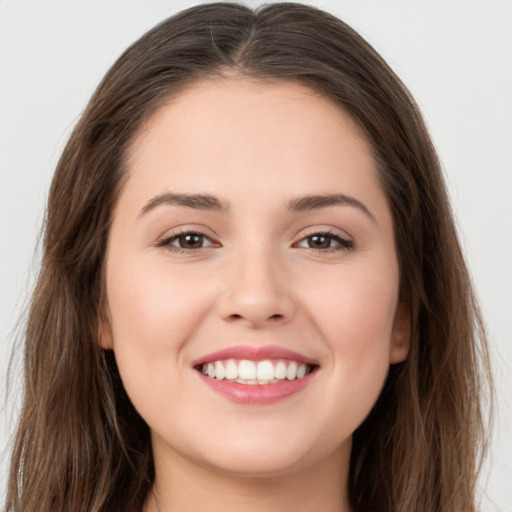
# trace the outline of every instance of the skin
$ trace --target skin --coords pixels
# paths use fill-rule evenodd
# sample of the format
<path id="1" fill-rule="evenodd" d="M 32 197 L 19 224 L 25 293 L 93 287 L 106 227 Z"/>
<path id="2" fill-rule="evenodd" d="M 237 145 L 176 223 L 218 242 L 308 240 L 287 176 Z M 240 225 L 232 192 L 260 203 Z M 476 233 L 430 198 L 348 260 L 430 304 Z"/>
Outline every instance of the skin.
<path id="1" fill-rule="evenodd" d="M 164 105 L 141 129 L 130 150 L 127 179 L 115 209 L 106 258 L 107 307 L 103 328 L 102 347 L 114 350 L 121 377 L 132 402 L 151 429 L 157 482 L 145 510 L 302 511 L 350 511 L 346 492 L 352 434 L 366 417 L 381 391 L 390 364 L 405 360 L 409 347 L 408 309 L 399 301 L 399 273 L 390 212 L 369 145 L 354 122 L 344 111 L 305 87 L 285 82 L 261 83 L 237 76 L 198 83 Z M 240 405 L 210 390 L 191 363 L 208 353 L 239 344 L 258 346 L 273 344 L 293 350 L 318 361 L 320 367 L 306 389 L 273 404 Z M 195 208 L 151 200 L 168 193 L 210 194 L 229 207 L 226 211 Z M 289 211 L 289 201 L 308 195 L 345 194 L 365 205 L 338 204 L 306 211 Z M 205 233 L 204 246 L 179 253 L 180 239 L 171 236 L 188 231 Z M 311 235 L 329 231 L 349 241 L 350 248 L 327 237 L 327 248 L 311 248 Z M 172 247 L 160 243 L 171 238 Z"/>

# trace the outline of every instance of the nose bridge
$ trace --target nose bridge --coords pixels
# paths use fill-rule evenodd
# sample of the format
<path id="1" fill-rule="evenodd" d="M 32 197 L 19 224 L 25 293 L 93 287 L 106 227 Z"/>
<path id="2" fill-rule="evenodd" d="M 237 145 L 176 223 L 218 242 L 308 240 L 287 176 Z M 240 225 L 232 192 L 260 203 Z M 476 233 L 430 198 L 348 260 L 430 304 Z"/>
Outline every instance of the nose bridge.
<path id="1" fill-rule="evenodd" d="M 221 314 L 225 320 L 243 319 L 254 326 L 262 325 L 268 322 L 285 321 L 293 317 L 294 307 L 290 287 L 284 273 L 284 262 L 278 252 L 267 244 L 248 244 L 233 253 L 231 260 L 228 265 L 225 295 L 222 301 Z"/>

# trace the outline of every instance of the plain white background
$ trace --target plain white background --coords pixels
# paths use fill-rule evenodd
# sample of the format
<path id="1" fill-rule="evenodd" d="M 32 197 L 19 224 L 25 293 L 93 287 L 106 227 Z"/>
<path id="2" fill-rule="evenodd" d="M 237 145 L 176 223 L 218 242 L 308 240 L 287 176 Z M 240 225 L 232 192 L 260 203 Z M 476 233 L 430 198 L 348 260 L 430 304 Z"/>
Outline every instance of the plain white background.
<path id="1" fill-rule="evenodd" d="M 481 481 L 485 491 L 482 510 L 512 512 L 512 347 L 509 323 L 512 313 L 512 198 L 512 0 L 312 0 L 308 3 L 326 9 L 352 25 L 373 44 L 408 86 L 421 107 L 444 166 L 461 235 L 486 318 L 491 339 L 498 399 L 494 439 L 488 464 L 488 478 Z M 37 245 L 48 188 L 55 165 L 72 127 L 101 77 L 126 46 L 163 18 L 198 2 L 171 0 L 94 0 L 69 2 L 64 0 L 0 0 L 0 389 L 4 391 L 8 360 L 14 337 L 12 332 L 29 294 L 38 265 Z M 13 430 L 17 399 L 14 387 L 0 411 L 0 499 L 4 492 L 9 440 Z"/>

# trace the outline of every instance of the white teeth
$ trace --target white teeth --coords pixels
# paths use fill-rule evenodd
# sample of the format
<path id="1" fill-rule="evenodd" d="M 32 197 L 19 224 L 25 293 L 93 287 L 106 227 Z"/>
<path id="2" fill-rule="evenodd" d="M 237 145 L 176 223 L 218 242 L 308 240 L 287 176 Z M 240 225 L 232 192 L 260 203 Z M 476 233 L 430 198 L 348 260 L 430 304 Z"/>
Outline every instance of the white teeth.
<path id="1" fill-rule="evenodd" d="M 257 376 L 258 380 L 270 380 L 274 378 L 274 367 L 271 361 L 265 360 L 259 362 L 257 366 Z"/>
<path id="2" fill-rule="evenodd" d="M 293 361 L 292 361 L 287 368 L 286 376 L 288 380 L 294 380 L 297 376 L 297 363 Z"/>
<path id="3" fill-rule="evenodd" d="M 300 379 L 306 376 L 311 370 L 310 365 L 298 363 L 295 361 L 287 361 L 281 360 L 277 361 L 265 360 L 256 362 L 249 360 L 235 360 L 232 359 L 224 361 L 216 361 L 205 364 L 200 368 L 201 373 L 210 378 L 220 380 L 224 379 L 250 385 L 262 385 L 278 383 L 284 380 L 291 380 Z"/>
<path id="4" fill-rule="evenodd" d="M 259 383 L 257 380 L 252 380 L 240 379 L 236 379 L 236 382 L 242 384 L 255 385 Z"/>
<path id="5" fill-rule="evenodd" d="M 229 360 L 227 363 L 226 369 L 225 378 L 231 380 L 238 378 L 238 365 L 233 360 Z"/>
<path id="6" fill-rule="evenodd" d="M 245 360 L 241 360 L 239 364 L 238 372 L 239 374 L 239 378 L 247 380 L 255 380 L 257 375 L 256 374 L 256 367 L 253 361 Z"/>
<path id="7" fill-rule="evenodd" d="M 216 373 L 215 377 L 220 380 L 224 379 L 225 375 L 225 370 L 223 365 L 221 361 L 217 361 L 215 364 L 215 373 Z"/>
<path id="8" fill-rule="evenodd" d="M 286 377 L 286 365 L 283 361 L 279 361 L 276 366 L 274 371 L 274 375 L 276 379 L 285 379 Z"/>

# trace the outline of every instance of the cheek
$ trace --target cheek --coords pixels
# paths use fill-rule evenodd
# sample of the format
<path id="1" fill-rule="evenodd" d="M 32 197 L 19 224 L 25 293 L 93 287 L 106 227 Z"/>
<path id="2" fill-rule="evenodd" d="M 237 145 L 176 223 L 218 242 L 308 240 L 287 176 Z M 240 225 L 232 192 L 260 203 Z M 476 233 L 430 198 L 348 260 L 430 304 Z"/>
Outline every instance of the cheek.
<path id="1" fill-rule="evenodd" d="M 178 386 L 181 375 L 180 369 L 183 365 L 181 348 L 191 337 L 203 319 L 204 304 L 209 300 L 207 288 L 197 283 L 192 284 L 179 272 L 175 272 L 170 275 L 159 265 L 138 265 L 136 260 L 119 261 L 107 269 L 107 293 L 114 352 L 122 380 L 128 394 L 138 409 L 145 406 L 148 396 L 153 396 L 158 401 L 158 395 L 167 393 L 170 387 Z M 139 410 L 143 417 L 145 411 Z"/>
<path id="2" fill-rule="evenodd" d="M 329 266 L 310 272 L 305 267 L 291 277 L 290 281 L 297 304 L 297 324 L 301 330 L 296 331 L 297 336 L 312 335 L 322 361 L 321 376 L 321 399 L 315 397 L 307 429 L 316 440 L 315 446 L 319 453 L 328 453 L 347 440 L 366 418 L 379 396 L 388 373 L 390 361 L 390 350 L 396 306 L 398 299 L 398 268 L 391 260 L 380 265 L 344 264 L 337 267 Z"/>
<path id="3" fill-rule="evenodd" d="M 389 367 L 394 321 L 398 298 L 398 271 L 393 265 L 384 270 L 371 270 L 362 271 L 356 268 L 347 268 L 333 279 L 333 275 L 316 278 L 316 289 L 307 295 L 310 310 L 318 331 L 322 333 L 326 345 L 333 355 L 332 359 L 337 368 L 333 375 L 345 380 L 371 386 L 382 384 Z"/>
<path id="4" fill-rule="evenodd" d="M 204 296 L 208 294 L 207 288 L 200 283 L 188 281 L 180 272 L 164 272 L 159 264 L 142 266 L 132 262 L 111 269 L 107 276 L 107 294 L 115 346 L 129 345 L 142 350 L 150 355 L 164 350 L 168 352 L 170 343 L 181 344 L 201 318 L 200 311 Z"/>

